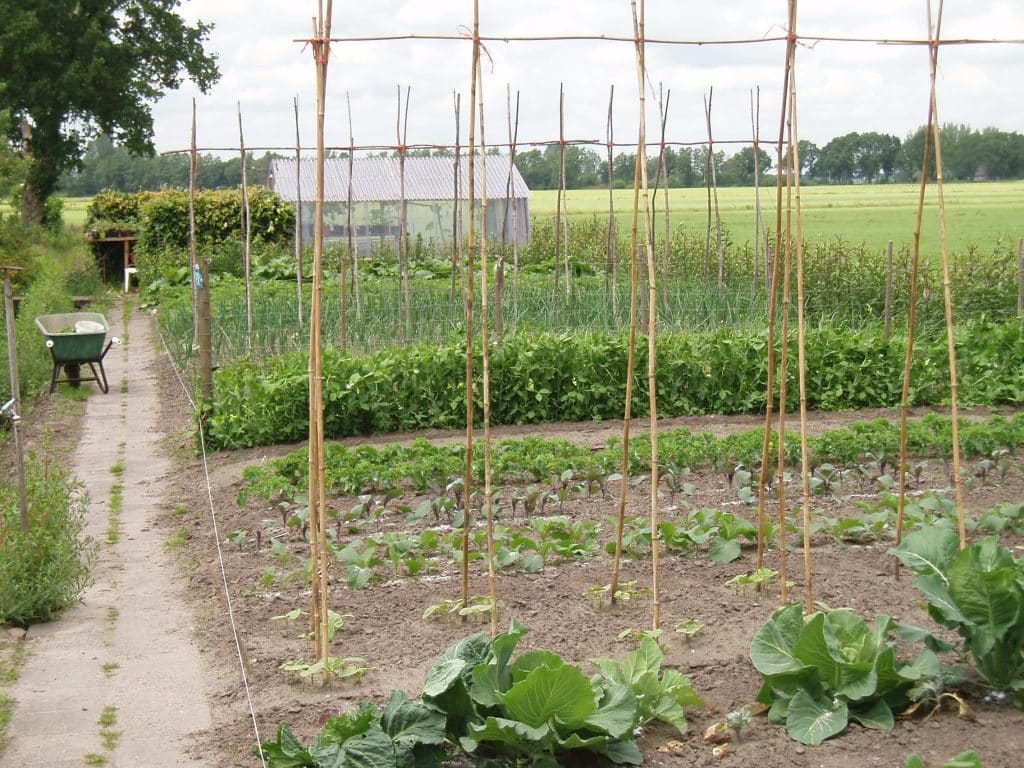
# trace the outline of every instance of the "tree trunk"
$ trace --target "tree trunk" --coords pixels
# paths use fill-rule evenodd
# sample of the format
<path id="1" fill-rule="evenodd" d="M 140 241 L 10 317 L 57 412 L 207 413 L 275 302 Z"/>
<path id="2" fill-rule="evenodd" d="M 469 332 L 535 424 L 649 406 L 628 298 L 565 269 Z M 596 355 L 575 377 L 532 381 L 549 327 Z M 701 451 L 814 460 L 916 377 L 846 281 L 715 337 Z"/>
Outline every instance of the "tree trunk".
<path id="1" fill-rule="evenodd" d="M 62 141 L 59 122 L 49 126 L 40 123 L 33 127 L 23 123 L 22 130 L 24 142 L 24 151 L 29 163 L 24 189 L 22 204 L 22 221 L 28 224 L 43 225 L 46 202 L 56 189 L 61 170 L 62 150 Z"/>

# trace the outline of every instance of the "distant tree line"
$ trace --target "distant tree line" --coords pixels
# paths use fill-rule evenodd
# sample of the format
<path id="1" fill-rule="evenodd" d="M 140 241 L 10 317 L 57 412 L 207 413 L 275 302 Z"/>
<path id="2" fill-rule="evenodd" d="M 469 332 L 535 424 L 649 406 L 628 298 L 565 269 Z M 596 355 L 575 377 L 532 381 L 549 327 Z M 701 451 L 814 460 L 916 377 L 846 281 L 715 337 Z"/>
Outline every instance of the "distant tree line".
<path id="1" fill-rule="evenodd" d="M 851 132 L 837 137 L 820 147 L 804 139 L 798 144 L 802 179 L 809 183 L 841 184 L 910 181 L 919 176 L 924 144 L 924 127 L 902 140 L 892 134 Z M 80 169 L 63 174 L 60 188 L 65 195 L 88 196 L 105 189 L 127 192 L 188 186 L 189 162 L 187 153 L 139 158 L 101 135 L 89 146 Z M 941 130 L 945 180 L 1024 179 L 1024 134 L 988 128 L 979 131 L 966 125 L 946 124 Z M 706 146 L 666 147 L 663 160 L 657 153 L 649 158 L 648 173 L 650 181 L 661 180 L 663 167 L 670 187 L 704 187 L 710 167 Z M 565 147 L 565 182 L 568 189 L 600 188 L 608 185 L 608 162 L 595 148 L 572 145 Z M 517 151 L 515 163 L 530 189 L 557 189 L 562 166 L 558 145 Z M 755 150 L 749 146 L 729 155 L 720 150 L 712 154 L 717 183 L 722 186 L 750 186 L 755 182 Z M 208 189 L 235 188 L 241 184 L 241 157 L 222 158 L 203 154 L 198 166 L 197 186 Z M 635 153 L 620 153 L 612 159 L 611 180 L 614 187 L 624 188 L 633 186 Z M 254 184 L 265 184 L 270 160 L 281 155 L 269 153 L 248 157 L 248 177 Z M 759 171 L 768 183 L 774 183 L 775 148 L 767 142 L 758 149 Z M 412 151 L 408 154 L 454 156 L 451 149 Z"/>

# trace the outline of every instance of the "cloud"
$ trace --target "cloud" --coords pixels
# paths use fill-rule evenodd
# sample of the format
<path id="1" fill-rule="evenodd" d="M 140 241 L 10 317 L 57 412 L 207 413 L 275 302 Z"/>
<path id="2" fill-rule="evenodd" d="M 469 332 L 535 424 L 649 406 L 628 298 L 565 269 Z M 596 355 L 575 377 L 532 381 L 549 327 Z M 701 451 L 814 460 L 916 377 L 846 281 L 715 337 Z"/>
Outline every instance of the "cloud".
<path id="1" fill-rule="evenodd" d="M 293 96 L 300 97 L 302 143 L 312 146 L 315 102 L 314 68 L 310 51 L 293 40 L 310 36 L 316 4 L 269 0 L 257 4 L 236 0 L 194 0 L 181 6 L 186 17 L 215 23 L 208 48 L 219 55 L 223 80 L 205 97 L 187 85 L 154 107 L 158 150 L 188 145 L 191 98 L 196 95 L 199 111 L 199 143 L 203 146 L 237 146 L 236 101 L 242 101 L 248 146 L 291 146 L 294 142 Z M 521 94 L 520 139 L 539 141 L 558 139 L 558 85 L 565 83 L 567 135 L 604 140 L 610 84 L 616 85 L 615 136 L 626 142 L 636 135 L 637 102 L 634 48 L 629 42 L 490 42 L 483 66 L 488 142 L 506 140 L 505 84 Z M 453 89 L 462 92 L 462 142 L 468 137 L 470 45 L 467 41 L 407 40 L 398 42 L 351 42 L 335 44 L 328 78 L 328 144 L 348 144 L 346 93 L 350 96 L 356 144 L 395 144 L 397 86 L 412 86 L 408 138 L 413 144 L 454 142 Z M 928 66 L 925 47 L 819 41 L 800 48 L 797 73 L 801 135 L 821 144 L 845 132 L 874 130 L 904 136 L 923 122 L 927 114 Z M 744 138 L 750 135 L 750 91 L 760 86 L 762 135 L 775 132 L 782 79 L 783 43 L 767 42 L 745 45 L 648 45 L 649 86 L 661 83 L 672 92 L 668 139 L 676 141 L 704 140 L 703 95 L 714 85 L 715 138 Z M 946 46 L 940 52 L 939 95 L 942 120 L 1017 131 L 1024 122 L 1024 107 L 1005 97 L 1005 84 L 1024 77 L 1024 48 L 1020 45 Z M 786 4 L 752 0 L 682 5 L 676 0 L 646 0 L 648 37 L 697 40 L 754 39 L 784 35 Z M 522 0 L 515 2 L 481 2 L 481 33 L 516 35 L 568 34 L 632 36 L 630 6 L 625 2 Z M 384 0 L 335 6 L 334 35 L 464 34 L 472 25 L 472 4 L 467 0 Z M 867 0 L 857 3 L 824 0 L 800 5 L 799 34 L 919 40 L 927 35 L 927 21 L 921 0 Z M 979 0 L 947 7 L 943 37 L 1024 38 L 1024 7 L 1013 0 Z M 656 106 L 649 103 L 649 128 L 657 124 Z"/>

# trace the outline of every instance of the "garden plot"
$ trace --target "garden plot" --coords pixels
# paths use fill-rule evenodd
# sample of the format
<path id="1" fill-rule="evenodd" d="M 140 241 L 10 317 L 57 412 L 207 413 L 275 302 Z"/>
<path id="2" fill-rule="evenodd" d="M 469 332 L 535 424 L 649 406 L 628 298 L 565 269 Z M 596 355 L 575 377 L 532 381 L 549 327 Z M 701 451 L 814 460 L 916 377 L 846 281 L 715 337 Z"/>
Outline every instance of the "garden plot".
<path id="1" fill-rule="evenodd" d="M 229 582 L 235 602 L 261 736 L 271 739 L 278 724 L 287 721 L 307 744 L 324 718 L 365 698 L 384 703 L 392 689 L 418 696 L 428 668 L 443 649 L 471 632 L 487 629 L 486 614 L 457 615 L 459 568 L 460 536 L 449 524 L 459 522 L 458 486 L 445 477 L 424 490 L 407 476 L 395 485 L 384 471 L 380 484 L 359 487 L 355 469 L 329 499 L 339 546 L 332 572 L 331 604 L 339 619 L 331 645 L 339 677 L 327 690 L 303 677 L 311 651 L 302 610 L 307 608 L 301 487 L 258 497 L 255 470 L 241 483 L 245 467 L 273 464 L 265 450 L 215 456 L 212 476 Z M 618 486 L 601 455 L 616 425 L 554 425 L 529 436 L 561 438 L 590 458 L 591 465 L 567 478 L 563 470 L 502 483 L 498 535 L 500 627 L 514 618 L 529 628 L 520 649 L 553 649 L 591 673 L 588 658 L 625 658 L 650 622 L 650 535 L 646 527 L 647 480 L 636 479 L 627 504 L 626 551 L 619 604 L 609 607 L 603 588 L 609 583 Z M 756 503 L 750 504 L 749 465 L 703 463 L 677 467 L 662 483 L 661 641 L 667 666 L 685 673 L 707 707 L 686 709 L 691 730 L 685 735 L 664 724 L 649 728 L 639 743 L 650 765 L 720 764 L 700 733 L 755 698 L 763 680 L 749 659 L 750 640 L 778 606 L 779 552 L 770 544 L 763 573 L 755 573 Z M 888 550 L 892 545 L 891 461 L 869 451 L 854 461 L 818 468 L 814 542 L 815 596 L 823 605 L 849 607 L 868 620 L 879 612 L 934 630 L 908 572 L 896 581 Z M 892 732 L 854 726 L 817 748 L 800 746 L 762 716 L 753 720 L 722 764 L 743 765 L 755 758 L 763 765 L 901 765 L 912 751 L 936 766 L 971 746 L 979 748 L 985 766 L 1014 765 L 1023 715 L 1007 703 L 986 699 L 982 688 L 964 689 L 974 720 L 967 721 L 948 711 L 898 723 Z M 964 462 L 970 477 L 966 506 L 1009 546 L 1020 545 L 1021 462 L 996 452 Z M 910 474 L 909 522 L 951 525 L 948 469 L 940 458 L 916 460 Z M 215 733 L 200 748 L 217 751 L 225 765 L 254 766 L 252 725 L 239 690 L 228 690 Z M 170 525 L 185 532 L 198 565 L 190 575 L 191 593 L 205 606 L 215 599 L 217 578 L 201 508 L 170 517 Z M 712 423 L 720 437 L 757 426 L 757 419 L 688 420 L 693 434 Z M 487 595 L 484 559 L 471 560 L 471 594 Z M 792 596 L 803 594 L 802 565 L 797 552 L 789 553 Z M 815 434 L 857 417 L 815 417 Z M 789 507 L 799 507 L 799 483 L 783 479 Z M 212 647 L 230 648 L 218 621 L 208 640 Z M 443 476 L 456 453 L 432 466 Z M 379 443 L 392 469 L 400 462 Z M 362 471 L 374 471 L 364 448 Z M 280 459 L 290 449 L 273 449 Z"/>

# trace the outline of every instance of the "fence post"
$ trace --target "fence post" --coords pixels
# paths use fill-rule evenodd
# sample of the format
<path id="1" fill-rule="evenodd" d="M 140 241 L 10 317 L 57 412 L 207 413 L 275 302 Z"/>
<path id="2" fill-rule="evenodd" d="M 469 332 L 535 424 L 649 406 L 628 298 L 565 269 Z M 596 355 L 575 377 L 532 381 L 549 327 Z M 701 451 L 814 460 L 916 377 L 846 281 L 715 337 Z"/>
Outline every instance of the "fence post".
<path id="1" fill-rule="evenodd" d="M 887 266 L 885 296 L 884 319 L 884 338 L 888 342 L 891 332 L 893 292 L 893 241 L 889 239 L 887 247 Z"/>
<path id="2" fill-rule="evenodd" d="M 21 270 L 17 267 L 3 266 L 0 270 L 3 274 L 3 286 L 10 383 L 13 398 L 4 406 L 3 416 L 10 419 L 14 436 L 16 468 L 17 472 L 21 529 L 26 533 L 29 529 L 29 523 L 23 449 L 21 441 L 21 417 L 20 384 L 17 357 L 13 293 L 11 281 L 14 272 Z M 0 523 L 0 537 L 2 537 L 2 523 Z"/>

